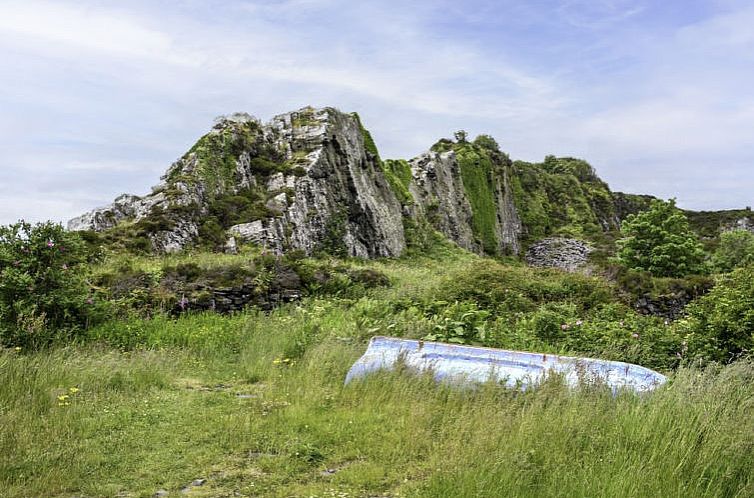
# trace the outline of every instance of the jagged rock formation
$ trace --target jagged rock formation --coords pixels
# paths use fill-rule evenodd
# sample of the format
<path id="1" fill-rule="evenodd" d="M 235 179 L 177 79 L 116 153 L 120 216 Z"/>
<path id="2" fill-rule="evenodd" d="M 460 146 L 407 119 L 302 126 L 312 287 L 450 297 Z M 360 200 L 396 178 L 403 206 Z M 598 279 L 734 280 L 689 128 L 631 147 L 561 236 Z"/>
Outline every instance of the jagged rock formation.
<path id="1" fill-rule="evenodd" d="M 147 196 L 120 195 L 111 205 L 70 220 L 68 229 L 101 231 L 106 240 L 136 251 L 175 252 L 196 244 L 218 250 L 235 251 L 239 242 L 256 243 L 276 253 L 297 250 L 310 254 L 323 251 L 338 256 L 375 257 L 400 255 L 408 245 L 422 248 L 416 233 L 436 230 L 467 250 L 491 255 L 518 254 L 522 248 L 543 238 L 553 236 L 584 238 L 618 228 L 621 218 L 638 206 L 629 196 L 614 195 L 586 161 L 548 156 L 543 163 L 512 162 L 491 137 L 483 135 L 470 142 L 461 131 L 454 141 L 442 139 L 427 152 L 411 160 L 382 161 L 372 139 L 356 114 L 346 114 L 332 108 L 314 109 L 309 107 L 277 116 L 266 124 L 243 112 L 218 118 L 213 128 L 171 167 Z"/>
<path id="2" fill-rule="evenodd" d="M 275 252 L 297 249 L 310 253 L 321 249 L 345 256 L 370 257 L 399 255 L 405 248 L 400 204 L 389 187 L 377 159 L 366 152 L 358 118 L 330 108 L 305 109 L 277 116 L 267 125 L 244 113 L 218 119 L 214 128 L 170 168 L 151 194 L 145 197 L 121 196 L 110 206 L 93 211 L 69 222 L 68 229 L 101 231 L 115 228 L 120 224 L 137 226 L 135 236 L 148 237 L 153 249 L 160 252 L 175 252 L 203 237 L 217 243 L 225 242 L 224 225 L 234 225 L 232 232 L 241 239 L 263 244 Z"/>

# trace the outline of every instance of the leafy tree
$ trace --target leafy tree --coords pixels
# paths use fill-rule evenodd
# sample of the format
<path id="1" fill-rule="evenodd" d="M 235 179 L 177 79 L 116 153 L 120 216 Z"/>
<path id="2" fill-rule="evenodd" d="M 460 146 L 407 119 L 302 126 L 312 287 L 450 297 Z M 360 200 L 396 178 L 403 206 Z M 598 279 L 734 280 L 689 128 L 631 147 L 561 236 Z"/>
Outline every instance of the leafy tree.
<path id="1" fill-rule="evenodd" d="M 618 262 L 631 269 L 649 272 L 658 277 L 681 277 L 686 275 L 703 273 L 705 269 L 705 254 L 702 246 L 690 228 L 686 217 L 681 210 L 676 207 L 674 198 L 667 202 L 658 199 L 653 201 L 647 211 L 628 216 L 622 225 L 621 232 L 623 237 L 618 242 Z"/>
<path id="2" fill-rule="evenodd" d="M 37 346 L 50 341 L 54 335 L 73 330 L 86 324 L 93 311 L 93 304 L 85 278 L 86 248 L 78 234 L 65 231 L 61 225 L 48 222 L 35 225 L 23 221 L 9 226 L 0 226 L 0 343 L 22 346 Z"/>
<path id="3" fill-rule="evenodd" d="M 744 266 L 748 264 L 754 263 L 754 234 L 746 230 L 740 229 L 722 233 L 720 237 L 720 244 L 712 258 L 712 262 L 716 270 L 723 272 L 729 272 L 738 267 Z"/>
<path id="4" fill-rule="evenodd" d="M 488 150 L 492 152 L 500 152 L 500 147 L 496 140 L 490 135 L 483 134 L 476 137 L 473 142 L 475 146 L 476 145 L 480 147 Z"/>

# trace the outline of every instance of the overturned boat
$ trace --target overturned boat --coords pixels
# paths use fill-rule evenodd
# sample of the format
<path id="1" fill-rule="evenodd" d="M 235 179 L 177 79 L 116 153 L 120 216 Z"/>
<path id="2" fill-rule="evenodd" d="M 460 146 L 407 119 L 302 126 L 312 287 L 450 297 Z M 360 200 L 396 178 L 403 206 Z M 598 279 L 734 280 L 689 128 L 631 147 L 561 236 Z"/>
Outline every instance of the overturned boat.
<path id="1" fill-rule="evenodd" d="M 538 385 L 550 374 L 560 375 L 568 386 L 575 387 L 583 383 L 602 383 L 616 392 L 625 388 L 639 393 L 651 391 L 667 381 L 664 375 L 644 367 L 623 362 L 526 352 L 384 337 L 377 336 L 372 338 L 364 355 L 356 361 L 347 374 L 345 384 L 380 370 L 389 370 L 400 364 L 419 372 L 431 372 L 436 380 L 464 383 L 477 383 L 496 381 L 509 387 L 524 389 Z"/>

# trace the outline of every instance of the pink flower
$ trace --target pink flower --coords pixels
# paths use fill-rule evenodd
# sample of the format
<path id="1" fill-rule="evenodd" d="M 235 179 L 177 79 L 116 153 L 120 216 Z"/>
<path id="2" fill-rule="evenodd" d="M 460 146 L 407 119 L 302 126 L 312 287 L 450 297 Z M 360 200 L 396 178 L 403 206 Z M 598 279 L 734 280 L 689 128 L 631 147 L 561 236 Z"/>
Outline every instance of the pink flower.
<path id="1" fill-rule="evenodd" d="M 576 326 L 581 326 L 583 323 L 583 321 L 581 320 L 577 320 L 575 323 Z"/>
<path id="2" fill-rule="evenodd" d="M 87 298 L 86 303 L 90 305 L 94 304 L 93 303 L 93 299 L 91 298 Z"/>
<path id="3" fill-rule="evenodd" d="M 567 330 L 569 329 L 569 325 L 567 324 L 562 324 L 561 326 L 561 330 Z"/>
<path id="4" fill-rule="evenodd" d="M 67 270 L 68 268 L 67 264 L 63 264 L 62 267 L 63 270 Z"/>
<path id="5" fill-rule="evenodd" d="M 55 244 L 54 243 L 52 240 L 48 240 L 46 245 L 47 245 L 48 248 L 50 248 L 54 247 Z"/>

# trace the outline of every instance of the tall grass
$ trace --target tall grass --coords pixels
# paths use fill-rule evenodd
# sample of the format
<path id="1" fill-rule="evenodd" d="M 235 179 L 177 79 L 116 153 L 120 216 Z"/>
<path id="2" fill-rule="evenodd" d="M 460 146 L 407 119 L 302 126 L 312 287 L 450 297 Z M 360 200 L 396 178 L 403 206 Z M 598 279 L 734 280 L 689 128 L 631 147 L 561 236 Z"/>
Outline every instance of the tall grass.
<path id="1" fill-rule="evenodd" d="M 368 338 L 377 334 L 423 337 L 433 324 L 420 304 L 463 292 L 464 273 L 496 276 L 494 264 L 446 247 L 441 257 L 365 263 L 389 275 L 393 287 L 373 289 L 363 298 L 308 299 L 265 313 L 253 310 L 229 316 L 206 314 L 116 320 L 89 330 L 84 341 L 36 352 L 0 350 L 0 497 L 151 496 L 161 488 L 177 496 L 451 496 L 678 496 L 754 496 L 754 364 L 745 360 L 725 367 L 676 370 L 667 386 L 650 395 L 613 394 L 595 385 L 572 391 L 554 380 L 525 393 L 488 385 L 466 390 L 437 384 L 429 377 L 388 371 L 344 387 L 343 380 L 351 364 L 363 353 Z M 544 275 L 522 268 L 508 268 L 496 278 L 508 279 L 497 287 L 515 290 L 535 305 L 557 299 L 578 310 L 607 298 L 585 279 Z M 503 314 L 491 286 L 473 278 L 474 300 L 484 304 L 487 295 Z M 199 477 L 207 480 L 204 485 L 181 490 Z M 158 264 L 148 259 L 134 264 Z"/>
<path id="2" fill-rule="evenodd" d="M 145 335 L 157 347 L 123 351 L 90 343 L 30 354 L 14 351 L 0 352 L 0 488 L 2 496 L 151 496 L 158 488 L 177 493 L 195 478 L 207 478 L 206 485 L 190 489 L 193 496 L 391 496 L 751 496 L 754 491 L 754 423 L 754 365 L 745 361 L 723 368 L 679 369 L 668 386 L 649 396 L 619 395 L 595 387 L 572 391 L 554 381 L 526 394 L 485 385 L 471 391 L 435 384 L 430 378 L 399 372 L 380 374 L 346 387 L 341 383 L 350 365 L 363 351 L 365 335 L 354 314 L 361 304 L 345 305 L 330 301 L 312 301 L 268 314 L 250 313 L 226 319 L 229 326 L 221 341 L 208 341 L 194 331 L 222 319 L 203 314 L 153 322 Z"/>

